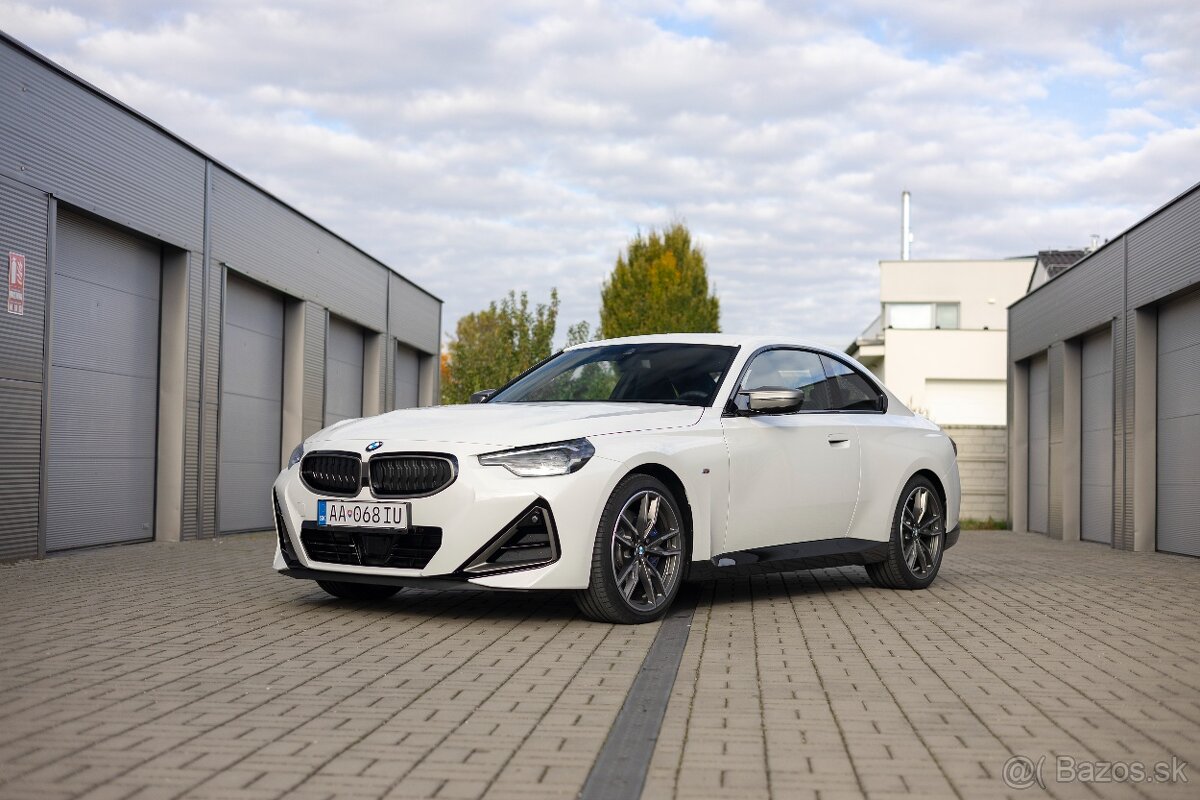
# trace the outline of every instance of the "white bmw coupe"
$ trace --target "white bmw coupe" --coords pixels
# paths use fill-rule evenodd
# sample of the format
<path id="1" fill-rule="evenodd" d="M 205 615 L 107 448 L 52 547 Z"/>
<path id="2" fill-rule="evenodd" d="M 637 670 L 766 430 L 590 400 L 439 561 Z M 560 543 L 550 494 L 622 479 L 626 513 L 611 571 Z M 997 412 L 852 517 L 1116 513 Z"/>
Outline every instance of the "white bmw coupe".
<path id="1" fill-rule="evenodd" d="M 898 589 L 923 589 L 934 580 L 946 549 L 957 542 L 960 484 L 954 443 L 938 426 L 914 414 L 855 361 L 838 352 L 799 343 L 719 334 L 680 334 L 606 340 L 569 348 L 540 363 L 502 388 L 477 392 L 470 405 L 411 409 L 332 424 L 297 447 L 273 488 L 278 540 L 273 567 L 284 575 L 314 581 L 336 598 L 381 600 L 406 587 L 571 591 L 584 615 L 610 623 L 641 623 L 662 617 L 685 581 L 748 568 L 781 570 L 862 564 L 875 585 Z"/>

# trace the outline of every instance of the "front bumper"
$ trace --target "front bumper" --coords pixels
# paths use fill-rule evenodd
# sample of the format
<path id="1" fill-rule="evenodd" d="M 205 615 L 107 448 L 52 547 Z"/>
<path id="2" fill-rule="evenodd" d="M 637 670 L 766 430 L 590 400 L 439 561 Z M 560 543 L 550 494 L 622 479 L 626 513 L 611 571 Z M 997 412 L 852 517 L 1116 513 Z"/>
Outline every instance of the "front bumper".
<path id="1" fill-rule="evenodd" d="M 366 487 L 354 498 L 337 498 L 313 492 L 302 482 L 298 465 L 281 473 L 272 487 L 278 503 L 281 543 L 290 545 L 292 559 L 285 559 L 281 546 L 276 547 L 274 569 L 297 578 L 444 588 L 448 585 L 500 589 L 583 589 L 588 585 L 592 551 L 602 506 L 616 482 L 618 463 L 596 455 L 585 467 L 570 475 L 530 478 L 517 477 L 502 467 L 481 467 L 472 451 L 450 452 L 459 459 L 460 468 L 456 480 L 437 494 L 398 501 L 411 504 L 411 525 L 426 533 L 440 528 L 440 542 L 423 568 L 400 568 L 331 563 L 306 545 L 302 534 L 313 530 L 319 498 L 376 501 Z M 551 510 L 556 538 L 557 559 L 543 566 L 479 575 L 465 574 L 464 569 L 515 520 L 537 502 Z M 321 443 L 320 450 L 360 451 L 368 442 Z"/>

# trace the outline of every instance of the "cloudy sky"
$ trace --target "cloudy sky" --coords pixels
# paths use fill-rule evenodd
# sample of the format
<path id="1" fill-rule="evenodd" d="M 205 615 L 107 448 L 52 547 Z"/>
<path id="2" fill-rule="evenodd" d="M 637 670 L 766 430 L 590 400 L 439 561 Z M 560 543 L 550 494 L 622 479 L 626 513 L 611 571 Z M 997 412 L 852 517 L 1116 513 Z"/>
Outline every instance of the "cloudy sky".
<path id="1" fill-rule="evenodd" d="M 560 342 L 569 323 L 598 317 L 599 289 L 620 248 L 634 232 L 685 219 L 706 251 L 727 331 L 777 332 L 845 346 L 878 312 L 877 260 L 898 255 L 899 191 L 913 191 L 914 258 L 1003 257 L 1084 245 L 1092 234 L 1110 238 L 1200 179 L 1200 4 L 1192 0 L 922 0 L 573 2 L 388 2 L 384 0 L 292 0 L 270 4 L 241 0 L 70 0 L 29 3 L 0 1 L 0 27 L 213 155 L 446 299 L 445 327 L 514 288 L 543 301 L 555 286 L 561 295 Z"/>

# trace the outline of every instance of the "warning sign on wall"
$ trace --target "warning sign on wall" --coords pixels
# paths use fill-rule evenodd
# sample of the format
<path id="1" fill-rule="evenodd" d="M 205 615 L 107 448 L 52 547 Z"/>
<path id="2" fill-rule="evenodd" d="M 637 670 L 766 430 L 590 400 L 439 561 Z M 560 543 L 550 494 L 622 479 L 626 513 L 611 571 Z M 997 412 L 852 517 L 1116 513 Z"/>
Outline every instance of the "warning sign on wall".
<path id="1" fill-rule="evenodd" d="M 25 272 L 26 268 L 24 255 L 10 252 L 8 256 L 8 295 L 7 308 L 9 314 L 24 315 Z"/>

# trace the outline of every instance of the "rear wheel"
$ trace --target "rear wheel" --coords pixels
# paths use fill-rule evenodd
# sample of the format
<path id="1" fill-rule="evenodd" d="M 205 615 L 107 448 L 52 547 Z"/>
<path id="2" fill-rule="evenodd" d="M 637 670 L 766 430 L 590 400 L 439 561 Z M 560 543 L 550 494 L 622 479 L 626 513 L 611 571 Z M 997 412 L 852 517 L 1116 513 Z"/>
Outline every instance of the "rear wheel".
<path id="1" fill-rule="evenodd" d="M 894 517 L 887 558 L 883 561 L 866 565 L 866 571 L 873 584 L 882 588 L 903 589 L 923 589 L 932 583 L 940 568 L 944 546 L 946 518 L 940 498 L 931 481 L 919 475 L 910 479 L 902 492 Z"/>
<path id="2" fill-rule="evenodd" d="M 639 474 L 626 477 L 615 488 L 602 514 L 594 544 L 589 588 L 575 594 L 576 604 L 585 616 L 598 621 L 623 624 L 635 624 L 657 620 L 665 614 L 678 592 L 689 553 L 688 538 L 678 504 L 669 489 L 655 478 Z"/>
<path id="3" fill-rule="evenodd" d="M 340 599 L 363 601 L 380 601 L 394 596 L 401 589 L 398 587 L 385 585 L 328 581 L 317 581 L 318 585 L 329 594 Z"/>

